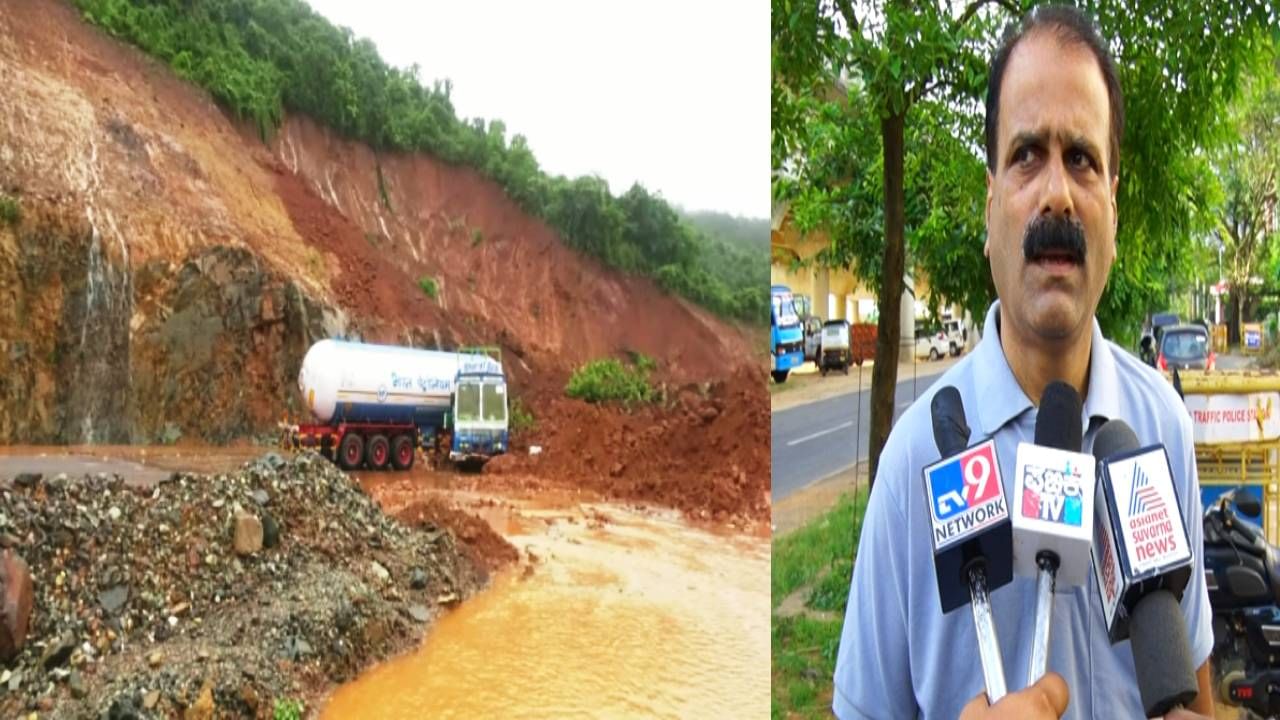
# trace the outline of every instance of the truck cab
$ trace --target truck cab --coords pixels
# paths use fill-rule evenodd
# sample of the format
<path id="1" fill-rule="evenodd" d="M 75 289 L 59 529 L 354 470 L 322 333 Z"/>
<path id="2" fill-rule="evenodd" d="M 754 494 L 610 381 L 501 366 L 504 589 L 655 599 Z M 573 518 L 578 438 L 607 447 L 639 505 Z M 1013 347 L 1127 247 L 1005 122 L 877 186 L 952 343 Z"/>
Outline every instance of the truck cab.
<path id="1" fill-rule="evenodd" d="M 451 461 L 461 464 L 481 463 L 489 457 L 506 452 L 509 448 L 508 417 L 508 395 L 504 376 L 499 373 L 481 371 L 459 373 L 453 400 L 453 425 L 449 456 Z"/>
<path id="2" fill-rule="evenodd" d="M 804 362 L 804 333 L 800 318 L 796 311 L 791 291 L 787 286 L 775 285 L 771 287 L 771 330 L 770 341 L 771 373 L 774 380 L 779 383 L 785 382 L 790 371 Z"/>

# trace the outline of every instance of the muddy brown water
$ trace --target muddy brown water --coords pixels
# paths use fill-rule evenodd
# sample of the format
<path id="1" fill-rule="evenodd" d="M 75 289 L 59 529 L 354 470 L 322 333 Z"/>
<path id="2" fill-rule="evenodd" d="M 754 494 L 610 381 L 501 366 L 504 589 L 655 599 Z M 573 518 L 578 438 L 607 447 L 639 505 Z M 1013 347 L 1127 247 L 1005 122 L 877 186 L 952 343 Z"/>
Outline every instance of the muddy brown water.
<path id="1" fill-rule="evenodd" d="M 693 528 L 674 517 L 598 504 L 554 509 L 518 505 L 516 510 L 494 508 L 477 510 L 533 560 L 498 577 L 492 587 L 437 621 L 418 650 L 373 668 L 335 691 L 321 714 L 323 718 L 515 717 L 534 718 L 599 717 L 763 717 L 769 710 L 769 545 L 765 539 Z"/>

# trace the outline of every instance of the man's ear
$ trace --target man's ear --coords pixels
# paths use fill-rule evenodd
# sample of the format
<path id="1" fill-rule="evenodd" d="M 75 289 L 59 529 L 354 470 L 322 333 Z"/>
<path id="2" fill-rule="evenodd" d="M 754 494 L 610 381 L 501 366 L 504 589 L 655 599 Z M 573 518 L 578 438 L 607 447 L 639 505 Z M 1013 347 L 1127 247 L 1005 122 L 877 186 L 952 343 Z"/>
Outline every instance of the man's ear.
<path id="1" fill-rule="evenodd" d="M 990 257 L 990 235 L 991 207 L 993 199 L 993 177 L 989 168 L 985 174 L 986 178 L 985 223 L 987 231 L 986 238 L 984 242 L 983 251 L 984 257 Z"/>
<path id="2" fill-rule="evenodd" d="M 1115 176 L 1112 177 L 1111 186 L 1111 200 L 1113 216 L 1113 234 L 1118 226 L 1118 209 L 1117 198 L 1119 178 L 1118 171 Z"/>

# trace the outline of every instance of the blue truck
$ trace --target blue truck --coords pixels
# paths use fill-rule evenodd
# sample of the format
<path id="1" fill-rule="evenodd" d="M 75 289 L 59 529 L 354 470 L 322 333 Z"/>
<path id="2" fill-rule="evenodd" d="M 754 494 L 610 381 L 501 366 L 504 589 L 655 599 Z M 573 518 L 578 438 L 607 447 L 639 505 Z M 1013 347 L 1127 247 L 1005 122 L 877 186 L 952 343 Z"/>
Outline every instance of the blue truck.
<path id="1" fill-rule="evenodd" d="M 771 290 L 771 329 L 770 342 L 771 374 L 775 382 L 781 383 L 785 382 L 790 371 L 804 362 L 804 340 L 803 329 L 800 318 L 796 310 L 792 291 L 786 285 L 772 285 Z"/>

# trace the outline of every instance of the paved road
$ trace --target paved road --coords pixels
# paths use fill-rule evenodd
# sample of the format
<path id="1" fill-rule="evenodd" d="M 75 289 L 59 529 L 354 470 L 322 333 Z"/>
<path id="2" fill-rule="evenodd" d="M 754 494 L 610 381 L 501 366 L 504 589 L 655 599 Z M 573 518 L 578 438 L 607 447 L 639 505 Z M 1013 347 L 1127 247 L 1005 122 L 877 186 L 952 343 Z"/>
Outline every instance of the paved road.
<path id="1" fill-rule="evenodd" d="M 775 503 L 807 485 L 852 465 L 855 459 L 862 460 L 867 458 L 869 450 L 870 406 L 870 384 L 860 392 L 847 393 L 772 414 L 772 481 L 771 496 Z M 921 367 L 914 381 L 910 374 L 899 376 L 895 400 L 895 419 L 942 374 L 943 369 Z"/>
<path id="2" fill-rule="evenodd" d="M 1222 370 L 1241 369 L 1245 369 L 1253 367 L 1254 363 L 1254 358 L 1241 355 L 1218 354 L 1215 367 Z"/>
<path id="3" fill-rule="evenodd" d="M 866 459 L 869 451 L 870 397 L 869 387 L 860 392 L 846 393 L 774 413 L 772 417 L 772 498 L 775 503 L 799 489 L 852 465 L 856 456 L 859 461 Z M 899 375 L 895 401 L 895 421 L 914 399 L 924 392 L 946 368 L 921 367 L 914 383 L 910 375 Z M 1252 365 L 1254 359 L 1238 355 L 1219 355 L 1217 367 L 1221 369 L 1242 369 Z"/>
<path id="4" fill-rule="evenodd" d="M 7 481 L 23 473 L 38 473 L 50 478 L 60 473 L 66 473 L 72 480 L 88 474 L 105 473 L 109 475 L 118 474 L 131 484 L 151 486 L 171 476 L 172 472 L 126 460 L 84 456 L 42 455 L 38 456 L 0 455 L 0 481 Z"/>

